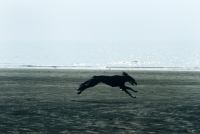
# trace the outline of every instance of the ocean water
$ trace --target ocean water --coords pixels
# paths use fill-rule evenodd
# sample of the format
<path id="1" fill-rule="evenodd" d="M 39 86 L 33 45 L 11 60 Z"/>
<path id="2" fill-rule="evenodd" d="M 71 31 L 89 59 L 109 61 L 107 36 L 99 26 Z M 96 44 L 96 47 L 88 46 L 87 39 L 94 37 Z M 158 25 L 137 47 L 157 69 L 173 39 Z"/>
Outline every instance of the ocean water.
<path id="1" fill-rule="evenodd" d="M 64 69 L 141 69 L 180 70 L 199 70 L 200 66 L 200 46 L 198 42 L 192 41 L 126 41 L 90 41 L 92 42 L 84 41 L 73 41 L 69 42 L 18 42 L 17 45 L 7 42 L 3 45 L 0 46 L 2 52 L 0 55 L 0 68 L 41 68 Z"/>

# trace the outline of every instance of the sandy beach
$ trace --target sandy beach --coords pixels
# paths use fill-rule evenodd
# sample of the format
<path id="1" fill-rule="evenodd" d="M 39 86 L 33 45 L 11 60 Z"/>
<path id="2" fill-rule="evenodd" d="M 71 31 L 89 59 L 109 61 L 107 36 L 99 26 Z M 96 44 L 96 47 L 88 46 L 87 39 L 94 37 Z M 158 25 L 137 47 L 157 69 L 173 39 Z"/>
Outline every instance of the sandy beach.
<path id="1" fill-rule="evenodd" d="M 137 81 L 138 85 L 131 87 L 139 92 L 129 92 L 138 98 L 132 98 L 118 88 L 113 88 L 103 84 L 98 85 L 82 92 L 79 96 L 76 91 L 80 84 L 95 75 L 121 75 L 122 71 L 112 70 L 88 70 L 34 69 L 0 69 L 0 133 L 12 134 L 31 133 L 43 134 L 48 133 L 60 133 L 58 134 L 72 133 L 76 134 L 81 133 L 119 133 L 124 134 L 129 133 L 148 134 L 167 133 L 171 134 L 176 133 L 200 133 L 200 72 L 190 71 L 130 71 L 125 71 Z M 132 86 L 127 83 L 127 86 Z"/>

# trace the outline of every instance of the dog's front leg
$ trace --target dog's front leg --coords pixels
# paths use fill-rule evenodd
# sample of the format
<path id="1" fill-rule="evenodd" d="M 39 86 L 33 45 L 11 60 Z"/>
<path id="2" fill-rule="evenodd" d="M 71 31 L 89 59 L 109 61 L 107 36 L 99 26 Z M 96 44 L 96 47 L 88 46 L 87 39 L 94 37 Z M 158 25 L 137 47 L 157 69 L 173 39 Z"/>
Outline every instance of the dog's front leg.
<path id="1" fill-rule="evenodd" d="M 120 86 L 121 90 L 126 92 L 124 93 L 126 93 L 133 98 L 136 98 L 136 96 L 132 96 L 126 89 L 127 87 L 124 85 Z"/>
<path id="2" fill-rule="evenodd" d="M 125 89 L 122 90 L 124 91 L 130 96 L 133 98 L 136 98 L 136 96 L 133 96 Z"/>
<path id="3" fill-rule="evenodd" d="M 126 89 L 128 89 L 134 92 L 139 92 L 129 87 L 126 86 L 125 85 Z"/>

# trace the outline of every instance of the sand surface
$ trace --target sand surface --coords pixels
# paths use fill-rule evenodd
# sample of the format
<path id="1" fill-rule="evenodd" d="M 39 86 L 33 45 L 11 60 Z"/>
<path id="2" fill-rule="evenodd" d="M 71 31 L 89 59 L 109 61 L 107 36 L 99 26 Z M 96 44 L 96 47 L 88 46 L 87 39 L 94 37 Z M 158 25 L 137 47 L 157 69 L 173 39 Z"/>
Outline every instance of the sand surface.
<path id="1" fill-rule="evenodd" d="M 135 78 L 138 84 L 134 89 L 139 91 L 137 93 L 129 92 L 138 98 L 133 99 L 118 88 L 113 88 L 103 84 L 100 84 L 95 87 L 83 91 L 82 94 L 78 95 L 76 90 L 80 84 L 95 75 L 121 75 L 122 71 L 98 70 L 94 70 L 90 71 L 86 70 L 65 70 L 13 69 L 0 69 L 0 133 L 11 133 L 15 134 L 28 133 L 58 133 L 62 134 L 69 133 L 116 133 L 136 133 L 140 134 L 155 133 L 170 133 L 168 134 L 177 133 L 200 133 L 200 72 L 150 71 L 127 71 L 128 74 Z M 126 86 L 131 86 L 128 82 Z"/>

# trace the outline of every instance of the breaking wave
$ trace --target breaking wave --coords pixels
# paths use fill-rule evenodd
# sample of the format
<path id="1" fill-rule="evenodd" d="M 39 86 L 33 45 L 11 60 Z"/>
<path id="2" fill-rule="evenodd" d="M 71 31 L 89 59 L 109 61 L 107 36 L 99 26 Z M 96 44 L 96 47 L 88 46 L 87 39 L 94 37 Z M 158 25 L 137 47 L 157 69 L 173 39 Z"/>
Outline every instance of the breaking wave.
<path id="1" fill-rule="evenodd" d="M 28 64 L 30 65 L 22 64 L 5 63 L 1 63 L 0 66 L 0 68 L 18 68 L 37 69 L 93 69 L 112 70 L 176 70 L 196 71 L 200 71 L 199 62 L 200 61 L 184 63 L 180 62 L 171 62 L 173 61 L 165 62 L 146 61 L 106 61 L 108 62 L 100 63 L 75 63 L 68 65 L 44 65 Z"/>

